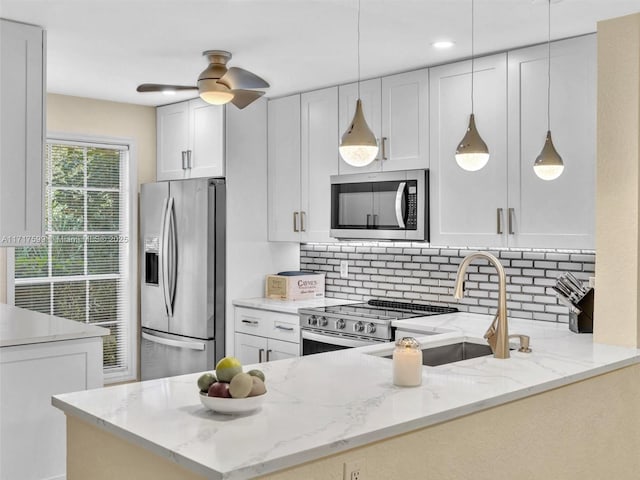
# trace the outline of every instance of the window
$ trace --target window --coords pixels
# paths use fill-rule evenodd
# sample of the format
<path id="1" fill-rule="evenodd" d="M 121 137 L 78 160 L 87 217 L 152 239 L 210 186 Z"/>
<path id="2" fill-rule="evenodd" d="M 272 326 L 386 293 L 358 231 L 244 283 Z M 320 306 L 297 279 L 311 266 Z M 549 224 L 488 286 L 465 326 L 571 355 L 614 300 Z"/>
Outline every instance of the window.
<path id="1" fill-rule="evenodd" d="M 125 146 L 51 140 L 46 145 L 46 201 L 45 235 L 39 245 L 15 248 L 14 261 L 14 305 L 21 307 L 103 327 L 110 330 L 110 335 L 104 337 L 104 351 L 103 360 L 105 381 L 134 378 L 132 356 L 132 287 L 135 277 L 130 257 L 135 255 L 135 245 L 130 241 L 131 220 L 129 147 Z"/>

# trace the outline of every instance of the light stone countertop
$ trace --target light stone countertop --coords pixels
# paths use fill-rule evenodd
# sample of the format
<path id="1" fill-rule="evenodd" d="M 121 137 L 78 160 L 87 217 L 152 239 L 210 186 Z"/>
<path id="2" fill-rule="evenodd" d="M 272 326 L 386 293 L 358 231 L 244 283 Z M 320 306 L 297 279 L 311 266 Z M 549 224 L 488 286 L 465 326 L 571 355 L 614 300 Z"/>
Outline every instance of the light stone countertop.
<path id="1" fill-rule="evenodd" d="M 75 339 L 105 336 L 109 334 L 109 330 L 104 328 L 37 312 L 5 304 L 0 304 L 0 347 L 5 347 Z"/>
<path id="2" fill-rule="evenodd" d="M 245 307 L 291 314 L 297 314 L 299 308 L 313 308 L 337 305 L 351 304 L 356 303 L 362 303 L 362 301 L 357 301 L 335 298 L 324 298 L 301 300 L 282 300 L 256 297 L 258 298 L 238 299 L 232 301 L 234 306 Z"/>
<path id="3" fill-rule="evenodd" d="M 199 373 L 54 396 L 53 405 L 68 413 L 211 479 L 245 479 L 272 472 L 410 431 L 432 425 L 640 362 L 640 350 L 593 344 L 591 335 L 572 334 L 566 325 L 513 319 L 509 322 L 510 332 L 531 335 L 532 354 L 512 352 L 512 359 L 501 360 L 488 356 L 436 367 L 423 367 L 423 385 L 413 389 L 392 386 L 392 362 L 375 354 L 391 353 L 393 344 L 383 344 L 261 364 L 259 368 L 265 372 L 268 395 L 260 412 L 245 416 L 229 417 L 206 410 L 199 402 L 196 381 Z M 493 317 L 484 315 L 457 313 L 396 322 L 398 327 L 445 334 L 417 337 L 425 345 L 437 345 L 467 339 L 480 339 Z"/>

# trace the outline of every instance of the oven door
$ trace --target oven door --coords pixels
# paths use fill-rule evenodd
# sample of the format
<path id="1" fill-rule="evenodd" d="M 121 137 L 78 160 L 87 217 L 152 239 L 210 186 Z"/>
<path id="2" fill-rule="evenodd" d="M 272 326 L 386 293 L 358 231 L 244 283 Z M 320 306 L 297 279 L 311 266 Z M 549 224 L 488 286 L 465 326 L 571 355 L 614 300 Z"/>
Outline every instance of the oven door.
<path id="1" fill-rule="evenodd" d="M 358 337 L 314 331 L 302 329 L 301 334 L 301 355 L 308 355 L 358 347 L 367 346 L 378 343 L 387 343 L 383 340 L 365 339 Z"/>

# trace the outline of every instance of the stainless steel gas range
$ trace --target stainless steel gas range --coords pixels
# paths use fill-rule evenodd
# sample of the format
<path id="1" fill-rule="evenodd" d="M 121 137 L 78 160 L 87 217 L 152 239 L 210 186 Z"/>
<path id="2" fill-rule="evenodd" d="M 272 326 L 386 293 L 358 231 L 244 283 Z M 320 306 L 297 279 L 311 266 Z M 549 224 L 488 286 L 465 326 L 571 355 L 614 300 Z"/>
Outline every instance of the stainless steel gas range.
<path id="1" fill-rule="evenodd" d="M 417 304 L 373 299 L 366 303 L 362 303 L 313 308 L 304 308 L 299 310 L 301 331 L 301 355 L 306 355 L 393 341 L 393 331 L 392 322 L 397 320 L 457 312 L 457 308 Z"/>

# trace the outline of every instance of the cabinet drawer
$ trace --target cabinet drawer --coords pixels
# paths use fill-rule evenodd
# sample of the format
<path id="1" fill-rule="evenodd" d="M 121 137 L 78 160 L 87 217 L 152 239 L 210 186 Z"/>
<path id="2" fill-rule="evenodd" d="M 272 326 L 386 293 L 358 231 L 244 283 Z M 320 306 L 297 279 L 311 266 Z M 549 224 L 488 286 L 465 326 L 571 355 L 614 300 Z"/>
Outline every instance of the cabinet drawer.
<path id="1" fill-rule="evenodd" d="M 299 343 L 299 317 L 295 314 L 289 314 L 255 309 L 242 307 L 235 307 L 235 332 L 244 333 L 282 340 L 292 342 Z"/>

